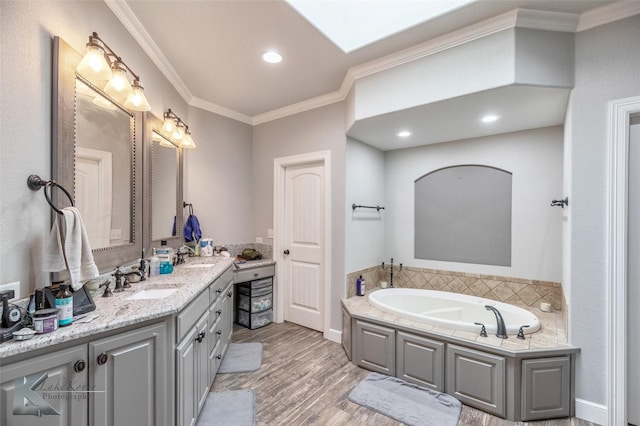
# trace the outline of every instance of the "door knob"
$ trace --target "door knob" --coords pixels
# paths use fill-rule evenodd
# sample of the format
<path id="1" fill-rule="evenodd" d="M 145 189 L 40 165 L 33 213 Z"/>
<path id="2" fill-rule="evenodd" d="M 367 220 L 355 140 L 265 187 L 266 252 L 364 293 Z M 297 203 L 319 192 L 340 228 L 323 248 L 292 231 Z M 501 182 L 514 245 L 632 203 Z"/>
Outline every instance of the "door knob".
<path id="1" fill-rule="evenodd" d="M 283 251 L 284 255 L 289 255 L 290 253 L 291 252 L 287 249 Z"/>

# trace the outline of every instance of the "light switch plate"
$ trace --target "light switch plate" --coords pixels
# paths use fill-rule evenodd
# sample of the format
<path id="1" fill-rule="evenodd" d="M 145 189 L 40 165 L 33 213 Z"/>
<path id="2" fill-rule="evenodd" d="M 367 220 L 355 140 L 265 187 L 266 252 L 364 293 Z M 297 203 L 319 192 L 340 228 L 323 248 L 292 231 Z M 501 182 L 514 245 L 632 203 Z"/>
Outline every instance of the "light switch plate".
<path id="1" fill-rule="evenodd" d="M 262 243 L 263 241 L 262 237 L 256 237 L 256 243 Z"/>
<path id="2" fill-rule="evenodd" d="M 274 237 L 274 230 L 271 228 L 267 229 L 268 233 L 267 237 L 271 239 L 275 238 Z"/>
<path id="3" fill-rule="evenodd" d="M 14 282 L 0 285 L 0 292 L 11 290 L 14 290 L 15 296 L 14 298 L 10 299 L 11 300 L 15 300 L 20 299 L 20 281 L 16 281 L 18 282 Z"/>

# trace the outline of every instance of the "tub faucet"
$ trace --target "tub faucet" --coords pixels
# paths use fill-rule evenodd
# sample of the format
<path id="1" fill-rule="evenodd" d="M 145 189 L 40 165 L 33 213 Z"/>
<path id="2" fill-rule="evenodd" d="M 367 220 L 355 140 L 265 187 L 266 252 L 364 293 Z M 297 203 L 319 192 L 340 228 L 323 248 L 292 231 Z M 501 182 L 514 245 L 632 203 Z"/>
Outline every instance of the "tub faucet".
<path id="1" fill-rule="evenodd" d="M 497 323 L 497 328 L 496 337 L 504 339 L 508 338 L 505 325 L 504 320 L 501 314 L 498 309 L 494 307 L 489 305 L 485 305 L 486 310 L 491 310 L 495 315 Z"/>

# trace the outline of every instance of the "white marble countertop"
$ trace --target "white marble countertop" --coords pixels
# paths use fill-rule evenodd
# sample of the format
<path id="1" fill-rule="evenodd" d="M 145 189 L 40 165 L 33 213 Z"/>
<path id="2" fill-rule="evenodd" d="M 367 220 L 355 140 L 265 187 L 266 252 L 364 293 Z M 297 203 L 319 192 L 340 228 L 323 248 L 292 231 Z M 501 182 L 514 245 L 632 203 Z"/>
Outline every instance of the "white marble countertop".
<path id="1" fill-rule="evenodd" d="M 131 287 L 121 292 L 114 292 L 112 297 L 102 297 L 102 289 L 91 293 L 97 308 L 87 315 L 98 315 L 91 322 L 85 323 L 76 322 L 66 327 L 59 327 L 57 331 L 42 335 L 37 335 L 29 340 L 21 341 L 11 340 L 0 344 L 0 360 L 22 353 L 89 336 L 126 326 L 176 314 L 182 310 L 216 278 L 231 266 L 235 259 L 220 257 L 194 257 L 185 259 L 187 263 L 174 267 L 174 273 L 156 276 L 137 283 L 131 283 Z M 156 299 L 127 300 L 128 297 L 143 289 L 162 288 L 173 288 L 178 288 L 177 292 L 168 297 Z M 211 265 L 209 266 L 193 266 L 195 265 Z"/>

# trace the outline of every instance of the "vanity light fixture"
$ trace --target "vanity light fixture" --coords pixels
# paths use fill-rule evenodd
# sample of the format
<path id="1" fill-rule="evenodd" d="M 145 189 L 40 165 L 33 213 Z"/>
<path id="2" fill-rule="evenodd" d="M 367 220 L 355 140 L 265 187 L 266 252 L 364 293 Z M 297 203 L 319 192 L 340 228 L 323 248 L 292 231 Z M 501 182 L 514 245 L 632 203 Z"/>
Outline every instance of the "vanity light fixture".
<path id="1" fill-rule="evenodd" d="M 196 148 L 196 145 L 191 135 L 188 125 L 169 108 L 164 114 L 163 119 L 162 132 L 174 143 L 178 146 L 184 149 L 189 149 Z"/>
<path id="2" fill-rule="evenodd" d="M 103 88 L 104 92 L 129 109 L 136 111 L 149 111 L 151 108 L 145 96 L 140 79 L 124 61 L 97 35 L 95 31 L 89 37 L 89 41 L 86 45 L 87 52 L 75 70 L 96 85 Z M 127 72 L 133 76 L 133 83 L 129 82 Z"/>

